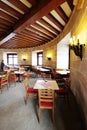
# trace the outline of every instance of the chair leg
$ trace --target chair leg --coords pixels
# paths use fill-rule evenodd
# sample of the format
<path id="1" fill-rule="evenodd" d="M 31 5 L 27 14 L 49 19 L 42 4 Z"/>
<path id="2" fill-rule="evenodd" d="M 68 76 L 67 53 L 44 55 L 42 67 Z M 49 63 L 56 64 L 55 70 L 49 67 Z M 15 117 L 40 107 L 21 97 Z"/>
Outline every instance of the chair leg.
<path id="1" fill-rule="evenodd" d="M 16 80 L 15 82 L 15 88 L 16 86 Z"/>
<path id="2" fill-rule="evenodd" d="M 26 105 L 27 103 L 27 101 L 29 97 L 29 94 L 26 93 L 25 102 Z"/>
<path id="3" fill-rule="evenodd" d="M 0 86 L 1 92 L 2 94 L 2 86 Z"/>
<path id="4" fill-rule="evenodd" d="M 52 120 L 54 124 L 54 107 L 52 110 Z"/>
<path id="5" fill-rule="evenodd" d="M 7 91 L 9 88 L 9 84 L 7 84 Z"/>
<path id="6" fill-rule="evenodd" d="M 25 104 L 27 104 L 27 101 L 25 96 L 24 99 Z"/>
<path id="7" fill-rule="evenodd" d="M 38 122 L 40 122 L 40 115 L 41 111 L 39 107 L 38 112 Z"/>
<path id="8" fill-rule="evenodd" d="M 66 97 L 68 104 L 69 102 L 69 93 L 67 93 Z"/>

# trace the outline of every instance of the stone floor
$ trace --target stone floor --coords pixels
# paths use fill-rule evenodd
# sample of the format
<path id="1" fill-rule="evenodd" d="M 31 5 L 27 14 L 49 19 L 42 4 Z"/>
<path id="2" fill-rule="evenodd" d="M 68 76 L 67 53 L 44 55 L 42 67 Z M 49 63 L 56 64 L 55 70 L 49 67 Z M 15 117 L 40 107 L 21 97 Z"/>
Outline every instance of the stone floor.
<path id="1" fill-rule="evenodd" d="M 37 101 L 35 98 L 28 101 L 27 105 L 25 105 L 24 101 L 25 91 L 23 82 L 19 83 L 17 81 L 17 83 L 15 87 L 12 83 L 8 91 L 6 87 L 3 89 L 2 95 L 0 92 L 0 130 L 38 130 L 86 130 L 85 127 L 84 122 L 84 118 L 81 110 L 75 99 L 75 98 L 71 92 L 70 91 L 69 101 L 61 97 L 56 97 L 55 102 L 55 120 L 54 124 L 52 123 L 51 118 L 51 111 L 49 110 L 42 110 L 41 114 L 41 118 L 40 123 L 38 123 L 37 116 L 37 112 L 38 108 Z M 30 84 L 33 86 L 37 79 L 33 78 L 32 78 L 30 80 Z"/>

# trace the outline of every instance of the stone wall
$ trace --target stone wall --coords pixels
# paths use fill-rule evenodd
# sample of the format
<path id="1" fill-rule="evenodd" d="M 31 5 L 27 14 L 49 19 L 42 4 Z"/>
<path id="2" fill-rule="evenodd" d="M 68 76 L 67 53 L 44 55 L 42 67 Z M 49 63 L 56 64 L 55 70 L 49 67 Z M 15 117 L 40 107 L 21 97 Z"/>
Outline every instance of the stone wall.
<path id="1" fill-rule="evenodd" d="M 54 39 L 52 42 L 45 44 L 44 45 L 32 48 L 17 49 L 0 49 L 0 62 L 3 58 L 3 51 L 4 53 L 11 52 L 9 53 L 14 52 L 16 52 L 18 55 L 18 64 L 21 65 L 19 64 L 23 64 L 28 65 L 26 64 L 32 65 L 32 52 L 35 51 L 43 50 L 43 65 L 50 66 L 50 67 L 54 67 L 55 69 L 56 65 L 56 61 L 57 49 L 56 51 L 57 47 L 57 43 L 55 43 Z M 47 58 L 47 56 L 50 52 L 51 54 L 51 60 L 50 62 Z M 23 61 L 23 56 L 26 56 L 26 61 Z"/>
<path id="2" fill-rule="evenodd" d="M 86 123 L 87 125 L 87 0 L 85 0 L 84 3 L 83 8 L 81 10 L 77 10 L 77 12 L 75 13 L 73 18 L 72 19 L 73 25 L 71 29 L 71 34 L 76 36 L 79 34 L 80 36 L 80 43 L 85 44 L 83 53 L 83 57 L 82 60 L 78 57 L 77 57 L 71 49 L 70 54 L 70 61 L 71 77 L 71 88 L 73 92 L 76 97 L 78 102 L 81 106 L 83 111 Z"/>

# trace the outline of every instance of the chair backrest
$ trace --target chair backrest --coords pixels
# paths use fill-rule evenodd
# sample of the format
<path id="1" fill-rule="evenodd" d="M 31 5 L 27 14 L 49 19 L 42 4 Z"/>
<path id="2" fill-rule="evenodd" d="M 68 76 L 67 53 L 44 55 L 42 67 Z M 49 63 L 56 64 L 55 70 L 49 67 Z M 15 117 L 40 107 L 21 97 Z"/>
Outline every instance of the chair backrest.
<path id="1" fill-rule="evenodd" d="M 70 88 L 71 82 L 71 81 L 70 77 L 66 78 L 65 79 L 65 86 L 69 88 Z"/>
<path id="2" fill-rule="evenodd" d="M 61 78 L 60 74 L 55 71 L 53 71 L 51 75 L 53 79 L 61 79 Z"/>
<path id="3" fill-rule="evenodd" d="M 15 80 L 16 79 L 16 75 L 15 75 L 14 71 L 11 71 L 9 75 L 10 76 L 10 80 Z"/>
<path id="4" fill-rule="evenodd" d="M 5 75 L 4 73 L 1 77 L 1 81 L 0 84 L 3 85 L 9 84 L 8 83 L 8 77 L 7 72 Z"/>
<path id="5" fill-rule="evenodd" d="M 29 77 L 25 77 L 24 80 L 24 86 L 27 92 L 27 88 L 29 87 Z"/>
<path id="6" fill-rule="evenodd" d="M 50 108 L 54 107 L 54 91 L 52 90 L 44 89 L 40 89 L 39 92 L 39 96 L 38 94 L 39 98 L 39 107 L 44 108 Z M 47 105 L 44 103 L 51 103 L 51 105 Z"/>
<path id="7" fill-rule="evenodd" d="M 25 68 L 24 67 L 20 67 L 19 70 L 20 71 L 25 71 Z"/>
<path id="8" fill-rule="evenodd" d="M 7 71 L 8 83 L 10 79 L 10 70 Z"/>

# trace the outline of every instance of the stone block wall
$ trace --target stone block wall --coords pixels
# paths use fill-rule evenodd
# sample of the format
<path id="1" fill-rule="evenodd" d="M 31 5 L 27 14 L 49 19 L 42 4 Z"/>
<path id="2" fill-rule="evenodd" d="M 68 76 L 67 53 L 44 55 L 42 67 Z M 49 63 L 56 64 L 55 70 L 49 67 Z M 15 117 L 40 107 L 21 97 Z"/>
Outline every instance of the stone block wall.
<path id="1" fill-rule="evenodd" d="M 78 35 L 79 33 L 80 37 L 80 42 L 81 44 L 85 44 L 83 51 L 83 56 L 82 61 L 78 56 L 77 57 L 71 49 L 70 54 L 70 61 L 71 77 L 71 88 L 73 92 L 76 97 L 78 102 L 81 106 L 84 114 L 86 125 L 87 128 L 87 0 L 85 0 L 84 3 L 83 8 L 81 10 L 77 10 L 77 12 L 78 13 L 74 14 L 74 18 L 76 19 L 72 19 L 73 25 L 71 30 L 71 34 L 74 35 Z"/>
<path id="2" fill-rule="evenodd" d="M 54 67 L 55 69 L 56 65 L 56 61 L 57 57 L 56 59 L 57 55 L 56 57 L 57 52 L 56 48 L 57 50 L 57 44 L 54 43 L 54 41 L 51 42 L 37 47 L 31 48 L 26 48 L 22 49 L 24 48 L 20 49 L 0 49 L 0 62 L 3 58 L 3 54 L 6 53 L 16 52 L 18 55 L 18 64 L 21 65 L 21 64 L 28 65 L 26 64 L 32 65 L 32 52 L 35 51 L 43 50 L 43 65 L 50 66 L 50 67 Z M 50 62 L 47 58 L 47 56 L 50 52 L 51 56 L 51 60 Z M 26 61 L 23 60 L 23 56 L 26 56 Z"/>

